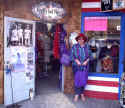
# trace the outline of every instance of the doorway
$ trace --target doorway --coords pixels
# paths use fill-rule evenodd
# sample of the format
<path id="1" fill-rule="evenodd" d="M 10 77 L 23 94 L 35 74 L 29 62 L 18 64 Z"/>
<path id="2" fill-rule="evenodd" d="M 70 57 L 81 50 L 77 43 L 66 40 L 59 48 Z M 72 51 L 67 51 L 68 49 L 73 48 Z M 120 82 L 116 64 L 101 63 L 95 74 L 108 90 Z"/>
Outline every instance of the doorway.
<path id="1" fill-rule="evenodd" d="M 62 65 L 60 64 L 60 60 L 58 55 L 59 55 L 59 43 L 57 46 L 56 44 L 60 42 L 59 38 L 63 27 L 63 24 L 49 23 L 36 22 L 36 55 L 36 95 L 40 95 L 44 93 L 44 94 L 50 92 L 59 92 L 61 91 L 62 83 Z M 60 31 L 58 31 L 58 40 L 56 35 L 56 38 L 55 36 L 56 32 L 58 27 L 60 28 Z M 58 52 L 58 53 L 54 54 L 55 48 Z"/>

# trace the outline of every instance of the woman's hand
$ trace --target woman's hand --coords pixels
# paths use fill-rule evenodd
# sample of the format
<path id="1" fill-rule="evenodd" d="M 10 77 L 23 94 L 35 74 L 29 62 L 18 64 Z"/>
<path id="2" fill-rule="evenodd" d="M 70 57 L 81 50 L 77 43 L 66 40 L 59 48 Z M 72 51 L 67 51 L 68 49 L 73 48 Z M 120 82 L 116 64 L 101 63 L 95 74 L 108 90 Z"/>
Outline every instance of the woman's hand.
<path id="1" fill-rule="evenodd" d="M 82 64 L 84 66 L 86 66 L 88 63 L 89 59 L 85 60 Z"/>
<path id="2" fill-rule="evenodd" d="M 84 61 L 82 65 L 85 66 L 86 66 L 88 62 L 86 61 Z"/>
<path id="3" fill-rule="evenodd" d="M 79 60 L 77 59 L 75 59 L 75 62 L 78 63 L 76 64 L 80 66 L 81 64 Z"/>

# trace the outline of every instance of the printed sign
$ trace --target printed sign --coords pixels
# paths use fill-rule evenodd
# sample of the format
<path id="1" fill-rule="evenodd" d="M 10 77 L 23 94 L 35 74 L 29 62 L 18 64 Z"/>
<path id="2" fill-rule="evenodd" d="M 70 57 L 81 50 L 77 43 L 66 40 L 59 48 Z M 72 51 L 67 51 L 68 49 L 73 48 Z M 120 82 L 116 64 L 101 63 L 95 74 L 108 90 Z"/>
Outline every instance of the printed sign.
<path id="1" fill-rule="evenodd" d="M 84 25 L 85 29 L 84 27 L 85 31 L 107 31 L 107 18 L 105 17 L 86 17 L 85 20 L 85 27 Z"/>

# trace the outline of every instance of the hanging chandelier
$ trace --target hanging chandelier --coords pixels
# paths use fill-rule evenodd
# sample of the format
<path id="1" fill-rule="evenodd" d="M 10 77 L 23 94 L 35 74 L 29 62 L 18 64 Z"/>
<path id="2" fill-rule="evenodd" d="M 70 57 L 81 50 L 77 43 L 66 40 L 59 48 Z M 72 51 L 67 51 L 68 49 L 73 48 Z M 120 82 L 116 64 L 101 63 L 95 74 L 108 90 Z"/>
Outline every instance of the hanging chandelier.
<path id="1" fill-rule="evenodd" d="M 32 11 L 34 15 L 38 18 L 40 18 L 40 20 L 47 22 L 55 22 L 62 18 L 66 15 L 66 11 L 60 3 L 58 3 L 51 1 L 42 1 L 44 2 L 40 2 L 40 3 L 35 5 L 34 7 L 33 5 Z"/>

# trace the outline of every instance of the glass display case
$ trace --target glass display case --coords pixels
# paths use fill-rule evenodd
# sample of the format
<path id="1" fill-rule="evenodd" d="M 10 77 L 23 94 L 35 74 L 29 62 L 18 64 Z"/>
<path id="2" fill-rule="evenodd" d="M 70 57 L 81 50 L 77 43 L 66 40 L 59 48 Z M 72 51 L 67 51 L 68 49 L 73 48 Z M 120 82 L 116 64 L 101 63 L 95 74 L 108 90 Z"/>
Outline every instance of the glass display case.
<path id="1" fill-rule="evenodd" d="M 118 72 L 119 56 L 120 38 L 120 25 L 121 17 L 117 16 L 109 16 L 107 17 L 85 17 L 85 26 L 84 24 L 85 32 L 86 36 L 88 36 L 88 42 L 90 50 L 90 54 L 91 56 L 89 72 L 107 73 L 113 73 L 117 74 Z"/>
<path id="2" fill-rule="evenodd" d="M 125 14 L 122 12 L 115 11 L 95 12 L 96 11 L 88 12 L 84 12 L 83 10 L 82 14 L 81 23 L 81 32 L 88 36 L 88 42 L 90 50 L 90 54 L 91 58 L 89 64 L 88 82 L 86 87 L 85 90 L 85 95 L 92 98 L 107 99 L 115 100 L 119 100 L 120 98 L 120 91 L 121 89 L 119 84 L 120 82 L 120 76 L 121 78 L 123 71 L 124 73 L 124 67 L 125 65 L 123 64 L 125 55 Z M 109 0 L 105 0 L 103 1 L 107 1 Z"/>

